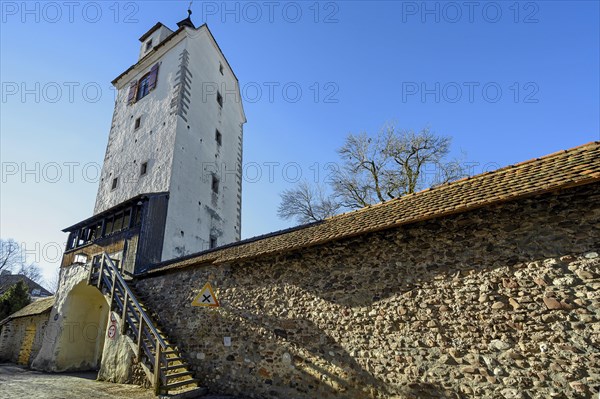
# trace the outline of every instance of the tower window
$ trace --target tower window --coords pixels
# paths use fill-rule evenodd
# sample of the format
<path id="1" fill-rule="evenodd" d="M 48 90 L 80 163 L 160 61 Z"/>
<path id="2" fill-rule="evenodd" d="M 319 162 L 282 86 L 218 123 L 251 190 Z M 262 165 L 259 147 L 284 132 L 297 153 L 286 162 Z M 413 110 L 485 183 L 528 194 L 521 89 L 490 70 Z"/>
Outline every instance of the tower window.
<path id="1" fill-rule="evenodd" d="M 113 190 L 117 188 L 118 182 L 118 178 L 115 177 L 112 181 L 111 188 L 111 190 Z"/>
<path id="2" fill-rule="evenodd" d="M 223 63 L 219 63 L 219 71 L 221 75 L 224 75 L 224 68 L 222 64 Z"/>
<path id="3" fill-rule="evenodd" d="M 140 80 L 138 85 L 137 100 L 139 100 L 144 97 L 149 93 L 150 74 L 147 74 Z"/>
<path id="4" fill-rule="evenodd" d="M 219 191 L 219 180 L 216 175 L 212 175 L 212 185 L 211 185 L 213 193 L 218 193 Z"/>
<path id="5" fill-rule="evenodd" d="M 217 143 L 219 146 L 222 145 L 222 135 L 218 129 L 217 128 L 215 135 L 215 139 Z"/>
<path id="6" fill-rule="evenodd" d="M 140 176 L 143 176 L 147 174 L 148 164 L 148 162 L 145 162 L 141 164 L 140 169 Z"/>
<path id="7" fill-rule="evenodd" d="M 137 117 L 139 118 L 136 118 L 134 125 L 134 129 L 136 129 L 140 128 L 141 124 L 141 117 Z"/>
<path id="8" fill-rule="evenodd" d="M 216 237 L 211 235 L 210 237 L 210 241 L 209 243 L 210 249 L 217 247 L 217 239 Z"/>
<path id="9" fill-rule="evenodd" d="M 223 105 L 223 98 L 219 91 L 217 93 L 217 101 L 220 107 L 224 106 Z"/>
<path id="10" fill-rule="evenodd" d="M 147 51 L 151 49 L 152 47 L 152 39 L 151 39 L 147 42 L 146 43 L 145 51 Z"/>
<path id="11" fill-rule="evenodd" d="M 158 62 L 151 68 L 149 72 L 142 77 L 139 81 L 135 81 L 131 82 L 128 97 L 128 104 L 132 104 L 146 96 L 151 91 L 156 88 L 159 66 Z"/>

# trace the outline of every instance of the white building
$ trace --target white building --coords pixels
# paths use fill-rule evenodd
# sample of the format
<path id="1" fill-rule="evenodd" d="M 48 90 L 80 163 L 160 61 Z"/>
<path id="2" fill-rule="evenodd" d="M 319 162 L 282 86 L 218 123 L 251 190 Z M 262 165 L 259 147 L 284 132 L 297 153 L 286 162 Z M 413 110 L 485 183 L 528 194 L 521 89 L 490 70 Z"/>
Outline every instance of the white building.
<path id="1" fill-rule="evenodd" d="M 99 370 L 99 378 L 119 382 L 131 381 L 134 360 L 144 370 L 156 393 L 165 393 L 184 387 L 195 389 L 198 381 L 179 355 L 179 350 L 158 333 L 126 282 L 167 261 L 240 240 L 242 147 L 243 125 L 246 121 L 240 98 L 238 81 L 206 25 L 195 28 L 188 15 L 174 32 L 159 22 L 139 39 L 142 43 L 138 61 L 113 81 L 118 92 L 93 216 L 63 230 L 69 234 L 62 262 L 60 283 L 51 312 L 45 314 L 42 345 L 33 357 L 27 352 L 27 360 L 33 368 L 50 371 Z M 98 326 L 98 336 L 90 338 L 86 332 L 88 326 Z"/>
<path id="2" fill-rule="evenodd" d="M 243 125 L 246 121 L 236 77 L 206 24 L 195 28 L 189 17 L 178 23 L 176 32 L 159 22 L 140 38 L 141 46 L 138 61 L 112 82 L 118 91 L 94 212 L 96 217 L 141 194 L 168 193 L 160 262 L 240 240 L 241 226 L 241 180 Z"/>

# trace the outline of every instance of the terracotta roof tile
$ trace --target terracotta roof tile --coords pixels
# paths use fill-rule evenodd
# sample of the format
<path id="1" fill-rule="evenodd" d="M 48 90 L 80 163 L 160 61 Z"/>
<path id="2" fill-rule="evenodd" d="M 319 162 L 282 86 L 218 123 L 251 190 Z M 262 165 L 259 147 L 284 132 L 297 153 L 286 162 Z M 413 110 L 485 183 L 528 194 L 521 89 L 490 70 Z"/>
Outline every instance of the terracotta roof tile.
<path id="1" fill-rule="evenodd" d="M 324 243 L 330 241 L 395 227 L 442 216 L 466 211 L 484 206 L 564 188 L 572 187 L 600 181 L 600 142 L 592 142 L 587 144 L 502 168 L 498 170 L 467 178 L 351 212 L 335 216 L 322 221 L 250 239 L 212 250 L 171 261 L 149 272 L 154 273 L 170 269 L 210 263 L 216 264 L 266 255 L 280 253 Z"/>

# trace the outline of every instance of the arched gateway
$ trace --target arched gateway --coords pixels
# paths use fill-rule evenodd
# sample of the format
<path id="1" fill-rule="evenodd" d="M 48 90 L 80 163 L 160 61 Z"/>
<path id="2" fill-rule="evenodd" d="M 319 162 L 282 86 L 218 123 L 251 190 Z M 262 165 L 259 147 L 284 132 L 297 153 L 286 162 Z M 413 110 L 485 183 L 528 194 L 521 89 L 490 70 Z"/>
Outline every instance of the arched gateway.
<path id="1" fill-rule="evenodd" d="M 58 341 L 58 349 L 56 362 L 58 370 L 99 370 L 103 351 L 109 309 L 109 305 L 104 296 L 96 288 L 86 284 L 86 282 L 80 282 L 68 293 L 63 306 L 63 326 Z"/>
<path id="2" fill-rule="evenodd" d="M 88 284 L 86 266 L 79 264 L 75 264 L 62 270 L 61 277 L 61 286 L 56 295 L 56 300 L 50 316 L 46 330 L 44 334 L 42 348 L 32 363 L 32 368 L 51 371 L 79 371 L 100 370 L 110 307 L 106 297 L 95 287 Z"/>

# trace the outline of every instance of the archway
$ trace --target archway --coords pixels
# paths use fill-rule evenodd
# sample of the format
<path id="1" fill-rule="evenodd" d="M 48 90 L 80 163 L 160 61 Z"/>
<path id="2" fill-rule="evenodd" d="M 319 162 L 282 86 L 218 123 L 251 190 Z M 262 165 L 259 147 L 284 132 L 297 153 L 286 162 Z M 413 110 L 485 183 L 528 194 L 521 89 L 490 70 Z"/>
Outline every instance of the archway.
<path id="1" fill-rule="evenodd" d="M 84 282 L 80 282 L 70 290 L 64 304 L 62 312 L 62 330 L 59 341 L 56 365 L 58 370 L 98 370 L 100 365 L 104 343 L 105 333 L 109 311 L 109 305 L 103 295 L 94 287 L 88 285 Z"/>

